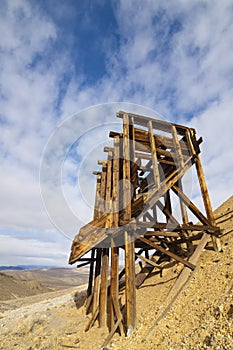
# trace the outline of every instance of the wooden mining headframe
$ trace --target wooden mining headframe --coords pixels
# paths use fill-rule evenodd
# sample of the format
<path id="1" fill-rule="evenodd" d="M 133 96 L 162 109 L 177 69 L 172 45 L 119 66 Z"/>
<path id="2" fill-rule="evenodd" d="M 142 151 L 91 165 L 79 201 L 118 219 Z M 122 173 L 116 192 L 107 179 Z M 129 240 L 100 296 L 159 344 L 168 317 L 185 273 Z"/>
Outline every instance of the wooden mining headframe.
<path id="1" fill-rule="evenodd" d="M 81 228 L 72 243 L 69 263 L 82 262 L 80 266 L 90 264 L 89 279 L 86 302 L 86 312 L 92 314 L 86 327 L 86 331 L 96 322 L 102 327 L 109 327 L 109 336 L 105 344 L 109 341 L 112 335 L 117 331 L 127 335 L 131 334 L 136 324 L 136 289 L 141 285 L 154 269 L 163 270 L 164 264 L 182 264 L 184 267 L 173 289 L 179 290 L 195 267 L 201 252 L 211 236 L 213 244 L 215 250 L 221 250 L 218 238 L 219 230 L 215 223 L 199 154 L 201 139 L 197 140 L 195 129 L 135 114 L 119 111 L 117 117 L 123 119 L 123 132 L 119 133 L 111 131 L 109 135 L 113 140 L 113 148 L 105 147 L 104 150 L 107 154 L 107 159 L 98 162 L 102 167 L 102 171 L 93 172 L 97 176 L 95 204 L 93 220 Z M 182 180 L 185 174 L 192 167 L 197 168 L 193 177 L 197 175 L 204 205 L 205 213 L 200 210 L 184 192 Z M 120 270 L 119 250 L 123 251 L 124 261 L 124 267 Z M 199 223 L 195 224 L 190 221 L 190 213 L 196 218 Z M 141 269 L 136 275 L 135 266 L 139 260 Z M 82 256 L 89 252 L 89 257 Z"/>

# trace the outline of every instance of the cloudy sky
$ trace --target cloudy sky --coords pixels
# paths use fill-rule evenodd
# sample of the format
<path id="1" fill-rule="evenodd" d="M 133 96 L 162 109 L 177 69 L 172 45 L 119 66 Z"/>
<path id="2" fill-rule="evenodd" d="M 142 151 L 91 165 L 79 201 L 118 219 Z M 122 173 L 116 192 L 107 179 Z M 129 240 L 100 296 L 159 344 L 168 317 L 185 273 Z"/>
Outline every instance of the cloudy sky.
<path id="1" fill-rule="evenodd" d="M 233 193 L 233 146 L 233 0 L 158 1 L 122 0 L 117 1 L 99 0 L 88 1 L 74 0 L 1 0 L 0 5 L 0 127 L 1 132 L 0 145 L 1 149 L 0 194 L 0 265 L 17 264 L 66 265 L 72 238 L 80 226 L 91 218 L 95 178 L 90 171 L 97 169 L 96 162 L 98 158 L 103 158 L 102 149 L 107 143 L 108 130 L 119 130 L 114 113 L 121 108 L 157 117 L 156 111 L 166 120 L 191 126 L 197 129 L 198 135 L 203 137 L 202 160 L 214 209 Z"/>

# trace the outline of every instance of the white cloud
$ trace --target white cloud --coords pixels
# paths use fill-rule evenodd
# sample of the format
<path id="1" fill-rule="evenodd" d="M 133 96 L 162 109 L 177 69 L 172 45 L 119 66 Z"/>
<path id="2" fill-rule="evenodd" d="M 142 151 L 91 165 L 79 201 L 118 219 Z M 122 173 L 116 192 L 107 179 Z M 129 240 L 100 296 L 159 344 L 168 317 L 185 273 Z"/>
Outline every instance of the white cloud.
<path id="1" fill-rule="evenodd" d="M 90 84 L 84 73 L 76 75 L 74 65 L 78 65 L 81 53 L 77 56 L 56 47 L 61 29 L 36 2 L 20 1 L 1 1 L 0 8 L 0 29 L 1 33 L 0 52 L 0 88 L 1 168 L 0 179 L 2 187 L 0 197 L 1 203 L 0 220 L 4 229 L 29 232 L 52 230 L 54 235 L 56 231 L 46 217 L 41 201 L 38 175 L 41 156 L 49 136 L 68 116 L 94 104 L 116 101 L 133 102 L 156 109 L 171 121 L 178 121 L 195 127 L 200 135 L 204 137 L 202 159 L 214 206 L 216 206 L 229 195 L 233 187 L 231 177 L 233 168 L 229 159 L 232 159 L 231 135 L 232 125 L 232 68 L 233 63 L 232 26 L 232 0 L 190 2 L 181 0 L 164 2 L 123 0 L 115 3 L 114 8 L 117 24 L 118 42 L 114 45 L 115 36 L 103 39 L 103 46 L 105 50 L 107 71 L 99 81 Z M 95 170 L 94 161 L 105 156 L 98 148 L 90 152 L 93 141 L 101 143 L 107 128 L 94 134 L 90 132 L 80 143 L 76 159 L 67 159 L 64 164 L 63 181 L 63 190 L 68 199 L 69 205 L 85 219 L 90 215 L 90 209 L 84 205 L 81 196 L 70 179 L 76 169 L 75 161 L 88 155 L 83 165 L 86 175 L 82 179 L 82 189 L 89 204 L 93 197 L 93 186 L 89 186 L 89 171 Z M 77 136 L 94 126 L 115 121 L 114 112 L 118 109 L 123 109 L 125 105 L 105 105 L 104 114 L 99 108 L 87 110 L 73 119 L 74 124 L 67 124 L 57 139 L 54 157 L 46 162 L 47 179 L 56 179 L 59 186 L 61 169 L 54 165 L 52 160 L 64 156 L 64 152 Z M 50 204 L 55 209 L 60 225 L 69 227 L 68 231 L 74 233 L 76 221 L 69 220 L 70 216 L 65 217 L 62 206 L 57 201 L 59 196 L 49 188 Z M 63 4 L 62 11 L 57 10 L 53 13 L 60 18 L 58 23 L 62 23 L 63 13 L 74 13 L 68 5 Z M 157 116 L 152 111 L 128 104 L 127 110 Z M 69 75 L 71 81 L 64 82 L 64 75 Z M 72 42 L 71 33 L 67 33 L 69 42 Z"/>
<path id="2" fill-rule="evenodd" d="M 42 240 L 42 241 L 37 240 L 32 238 L 26 239 L 22 239 L 17 237 L 13 237 L 8 235 L 0 234 L 1 245 L 0 247 L 1 265 L 19 265 L 23 264 L 34 265 L 43 265 L 64 266 L 68 260 L 68 256 L 70 244 L 69 240 L 64 240 L 62 243 L 58 241 L 47 242 Z"/>

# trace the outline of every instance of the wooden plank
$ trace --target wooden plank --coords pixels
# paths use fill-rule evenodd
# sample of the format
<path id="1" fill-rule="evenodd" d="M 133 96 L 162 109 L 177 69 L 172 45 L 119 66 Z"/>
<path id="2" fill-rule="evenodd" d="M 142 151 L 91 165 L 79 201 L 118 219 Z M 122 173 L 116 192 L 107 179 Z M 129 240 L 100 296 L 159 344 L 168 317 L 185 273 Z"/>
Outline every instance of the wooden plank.
<path id="1" fill-rule="evenodd" d="M 165 202 L 164 208 L 161 209 L 164 214 L 165 214 L 167 223 L 171 220 L 171 216 L 173 219 L 172 212 L 171 199 L 170 194 L 170 190 L 168 190 L 164 196 L 164 204 Z M 162 202 L 160 201 L 159 201 L 160 203 Z M 175 222 L 177 222 L 176 219 Z"/>
<path id="2" fill-rule="evenodd" d="M 178 168 L 178 169 L 182 169 L 184 166 L 184 162 L 181 149 L 180 144 L 178 137 L 177 131 L 175 126 L 173 124 L 172 128 L 172 132 L 176 157 Z M 186 224 L 189 222 L 187 210 L 185 205 L 183 201 L 180 198 L 180 204 L 181 212 L 183 223 L 187 223 Z M 182 179 L 183 178 L 180 178 L 179 181 L 179 187 L 183 192 Z"/>
<path id="3" fill-rule="evenodd" d="M 101 175 L 101 172 L 99 171 L 93 171 L 92 174 L 95 175 Z"/>
<path id="4" fill-rule="evenodd" d="M 110 296 L 110 302 L 111 300 L 110 309 L 110 330 L 114 329 L 115 323 L 115 317 L 118 319 L 122 319 L 119 302 L 118 297 L 119 299 L 119 247 L 116 247 L 115 244 L 114 239 L 112 239 L 111 258 L 111 275 Z M 124 333 L 123 326 L 121 322 L 119 325 L 120 332 L 122 336 Z"/>
<path id="5" fill-rule="evenodd" d="M 175 151 L 177 163 L 178 168 L 182 168 L 184 166 L 184 162 L 182 153 L 179 140 L 178 137 L 177 131 L 175 126 L 173 124 L 172 126 L 172 130 L 173 142 L 173 146 Z"/>
<path id="6" fill-rule="evenodd" d="M 196 154 L 192 141 L 190 133 L 190 131 L 188 128 L 186 131 L 186 134 L 185 134 L 187 142 L 187 146 L 189 150 L 189 154 L 192 155 Z"/>
<path id="7" fill-rule="evenodd" d="M 172 214 L 171 209 L 172 211 L 171 205 L 170 196 L 169 189 L 165 195 L 165 206 L 162 204 L 160 200 L 158 200 L 156 204 L 160 209 L 166 216 L 167 220 L 167 223 L 172 224 L 173 224 L 172 227 L 175 225 L 179 225 L 179 223 L 176 219 Z"/>
<path id="8" fill-rule="evenodd" d="M 92 310 L 93 316 L 98 308 L 99 310 L 99 300 L 100 288 L 101 274 L 100 276 L 101 268 L 101 263 L 102 249 L 98 248 L 97 249 L 96 259 L 95 276 L 94 280 L 93 297 L 93 301 Z"/>
<path id="9" fill-rule="evenodd" d="M 158 148 L 156 150 L 157 157 L 159 162 L 163 162 L 166 164 L 175 165 L 176 155 L 174 152 L 175 151 L 169 151 Z M 139 158 L 151 160 L 151 153 L 150 155 L 151 149 L 152 148 L 148 147 L 145 148 L 145 147 L 139 143 L 135 143 L 136 147 L 135 146 L 136 151 L 135 155 Z M 188 154 L 184 153 L 186 154 L 183 154 L 183 158 L 186 160 L 188 158 Z"/>
<path id="10" fill-rule="evenodd" d="M 136 255 L 137 257 L 142 260 L 154 267 L 158 268 L 160 270 L 162 269 L 161 266 L 160 266 L 154 262 L 152 260 L 145 257 L 141 255 L 137 254 Z"/>
<path id="11" fill-rule="evenodd" d="M 160 175 L 159 171 L 158 164 L 157 154 L 155 141 L 154 136 L 152 121 L 148 121 L 149 140 L 150 142 L 152 156 L 153 172 L 155 186 L 158 188 L 160 184 Z"/>
<path id="12" fill-rule="evenodd" d="M 119 275 L 119 248 L 115 247 L 115 243 L 113 238 L 111 241 L 111 275 L 110 294 L 110 330 L 112 330 L 114 326 L 115 311 L 114 304 L 114 300 L 117 299 L 118 301 L 118 297 L 119 289 L 118 291 L 119 285 L 118 277 Z"/>
<path id="13" fill-rule="evenodd" d="M 123 320 L 123 319 L 119 303 L 118 296 L 114 295 L 113 294 L 112 302 L 115 310 L 117 322 L 116 323 L 119 324 L 120 334 L 122 336 L 124 335 Z M 112 328 L 114 329 L 115 327 L 115 323 L 114 326 Z M 118 323 L 118 321 L 119 321 L 121 322 Z"/>
<path id="14" fill-rule="evenodd" d="M 110 289 L 110 330 L 115 329 L 114 332 L 116 331 L 115 326 L 115 320 L 114 322 L 115 317 L 122 320 L 118 298 L 119 290 L 119 247 L 117 247 L 113 238 L 111 240 L 111 266 Z M 114 139 L 113 167 L 112 190 L 112 203 L 113 210 L 112 221 L 110 227 L 114 228 L 118 228 L 119 216 L 119 169 L 120 147 L 119 136 L 115 136 Z M 121 334 L 123 334 L 123 326 L 120 321 L 118 326 L 119 326 Z"/>
<path id="15" fill-rule="evenodd" d="M 179 178 L 183 176 L 187 170 L 191 167 L 192 163 L 190 158 L 189 160 L 187 160 L 182 170 L 180 171 L 176 170 L 171 173 L 161 184 L 159 189 L 155 189 L 151 191 L 146 199 L 146 204 L 141 212 L 138 216 L 138 218 L 144 215 L 144 213 L 154 206 L 157 202 L 159 198 L 163 196 L 179 179 Z"/>
<path id="16" fill-rule="evenodd" d="M 147 126 L 148 121 L 152 121 L 154 127 L 159 130 L 167 132 L 170 132 L 170 129 L 171 123 L 165 121 L 159 120 L 149 117 L 131 113 L 129 113 L 129 115 L 134 117 L 135 123 L 135 124 L 143 126 Z M 179 134 L 184 136 L 187 129 L 185 126 L 177 124 L 172 124 L 176 126 Z M 117 112 L 116 116 L 120 118 L 123 118 L 124 114 L 128 114 L 127 113 L 123 111 L 118 111 L 120 112 Z"/>
<path id="17" fill-rule="evenodd" d="M 110 332 L 108 336 L 104 342 L 102 346 L 102 348 L 106 347 L 112 338 L 117 329 L 122 321 L 122 317 L 120 318 L 119 318 Z"/>
<path id="18" fill-rule="evenodd" d="M 206 225 L 211 226 L 211 222 L 207 219 L 195 205 L 183 192 L 179 187 L 174 184 L 172 188 L 172 189 L 180 198 L 184 203 L 192 212 L 202 223 Z"/>
<path id="19" fill-rule="evenodd" d="M 127 332 L 130 330 L 134 329 L 134 328 L 136 324 L 136 301 L 135 278 L 135 246 L 134 235 L 130 232 L 125 231 L 125 281 L 126 287 L 125 291 L 126 307 L 126 326 Z"/>
<path id="20" fill-rule="evenodd" d="M 135 327 L 136 321 L 136 300 L 135 277 L 135 255 L 134 238 L 131 232 L 125 231 L 125 287 L 126 285 L 125 292 L 126 320 L 126 328 L 127 332 Z M 129 131 L 129 125 L 130 121 L 128 115 L 124 113 L 123 120 L 123 158 L 124 156 L 123 165 L 123 180 L 125 183 L 123 196 L 124 202 L 124 221 L 131 221 L 131 202 L 130 173 L 130 160 L 131 158 L 129 140 L 130 136 Z"/>
<path id="21" fill-rule="evenodd" d="M 93 311 L 92 316 L 89 321 L 85 328 L 85 332 L 87 332 L 94 324 L 98 316 L 99 312 L 99 306 Z"/>
<path id="22" fill-rule="evenodd" d="M 106 187 L 107 171 L 107 167 L 105 163 L 102 168 L 101 178 L 100 191 L 99 206 L 100 217 L 105 211 L 105 197 Z"/>
<path id="23" fill-rule="evenodd" d="M 105 152 L 109 152 L 107 153 L 112 152 L 115 150 L 113 148 L 105 146 L 103 150 Z"/>
<path id="24" fill-rule="evenodd" d="M 107 161 L 105 160 L 98 160 L 98 165 L 103 165 L 101 166 L 106 167 L 107 165 Z"/>
<path id="25" fill-rule="evenodd" d="M 96 222 L 91 222 L 87 225 L 86 226 L 86 230 L 87 231 L 83 232 L 80 230 L 79 234 L 75 237 L 72 243 L 71 252 L 69 259 L 69 264 L 74 264 L 77 260 L 94 247 L 95 247 L 102 242 L 108 237 L 106 233 L 105 225 L 106 219 L 106 215 L 104 215 Z"/>
<path id="26" fill-rule="evenodd" d="M 92 249 L 91 254 L 91 258 L 92 260 L 90 264 L 89 275 L 88 286 L 87 290 L 86 307 L 86 313 L 90 312 L 89 311 L 89 307 L 91 303 L 92 295 L 92 287 L 93 281 L 94 267 L 95 249 Z"/>
<path id="27" fill-rule="evenodd" d="M 130 163 L 130 176 L 131 186 L 132 188 L 130 192 L 131 201 L 136 198 L 136 189 L 138 186 L 139 185 L 138 180 L 138 176 L 137 171 L 139 168 L 137 163 L 135 163 L 135 139 L 134 122 L 134 118 L 132 117 L 130 118 L 129 119 L 129 143 Z M 130 211 L 130 215 L 131 217 L 131 213 Z"/>
<path id="28" fill-rule="evenodd" d="M 165 229 L 170 230 L 174 232 L 185 230 L 196 231 L 203 231 L 216 232 L 220 229 L 216 226 L 204 225 L 184 224 L 178 224 L 174 226 L 174 224 L 170 222 L 171 223 L 162 223 L 154 221 L 152 222 L 145 222 L 137 220 L 137 225 L 138 227 L 147 228 L 156 228 L 157 230 L 161 230 Z"/>
<path id="29" fill-rule="evenodd" d="M 108 279 L 109 257 L 109 249 L 104 247 L 103 252 L 102 260 L 101 277 L 100 295 L 99 318 L 99 324 L 101 328 L 107 326 L 107 309 L 108 287 Z M 112 200 L 111 196 L 112 188 L 112 152 L 108 152 L 108 159 L 106 163 L 107 168 L 106 175 L 106 183 L 104 201 L 105 199 L 105 204 L 104 208 L 106 213 L 108 214 L 105 226 L 107 228 L 112 228 L 112 221 L 113 217 L 112 212 Z"/>
<path id="30" fill-rule="evenodd" d="M 197 172 L 203 200 L 207 217 L 210 223 L 214 226 L 215 226 L 215 221 L 213 213 L 209 195 L 205 180 L 204 174 L 199 155 L 197 155 L 196 161 L 195 163 Z M 221 251 L 221 244 L 218 238 L 213 236 L 212 235 L 212 240 L 215 251 Z"/>
<path id="31" fill-rule="evenodd" d="M 110 212 L 111 202 L 110 204 L 111 200 L 112 182 L 113 171 L 112 166 L 113 161 L 112 159 L 112 155 L 109 154 L 109 158 L 107 162 L 107 169 L 106 186 L 106 195 L 105 199 L 106 203 L 105 207 L 105 211 L 108 213 Z"/>
<path id="32" fill-rule="evenodd" d="M 173 141 L 172 137 L 168 137 L 163 135 L 161 135 L 154 133 L 155 142 L 157 147 L 160 147 L 166 149 L 168 148 L 171 149 L 173 148 Z M 144 146 L 145 148 L 150 149 L 149 137 L 148 136 L 148 131 L 143 130 L 141 129 L 135 128 L 135 141 Z M 187 148 L 184 142 L 183 142 L 180 144 L 182 152 L 184 150 L 186 155 Z"/>
<path id="33" fill-rule="evenodd" d="M 145 265 L 140 272 L 136 275 L 135 280 L 135 284 L 137 289 L 141 286 L 146 279 L 152 272 L 154 269 L 154 267 L 150 265 L 151 266 Z"/>
<path id="34" fill-rule="evenodd" d="M 146 264 L 146 265 L 142 267 L 141 271 L 136 275 L 135 279 L 135 283 L 137 290 L 149 276 L 152 272 L 154 270 L 154 266 Z M 145 254 L 147 259 L 149 259 L 149 254 L 147 250 L 146 249 Z M 144 250 L 142 249 L 136 254 L 141 255 L 142 251 Z"/>
<path id="35" fill-rule="evenodd" d="M 113 180 L 112 189 L 112 194 L 113 220 L 112 227 L 118 227 L 119 215 L 119 167 L 119 156 L 120 158 L 119 149 L 120 145 L 119 142 L 119 138 L 117 135 L 114 139 L 114 144 L 113 163 L 113 169 L 112 182 Z"/>
<path id="36" fill-rule="evenodd" d="M 184 268 L 179 276 L 177 280 L 169 292 L 168 297 L 167 295 L 168 298 L 179 291 L 179 290 L 183 285 L 189 276 L 190 274 L 190 269 L 189 269 L 186 267 L 184 267 Z M 191 257 L 189 258 L 189 262 L 196 265 L 201 254 L 206 245 L 209 240 L 209 236 L 205 233 L 204 233 L 199 243 Z"/>
<path id="37" fill-rule="evenodd" d="M 104 327 L 107 326 L 107 306 L 108 286 L 108 277 L 109 257 L 109 249 L 104 247 L 103 252 L 102 260 L 101 277 L 100 296 L 99 316 L 99 323 L 100 327 Z"/>
<path id="38" fill-rule="evenodd" d="M 94 210 L 93 219 L 95 220 L 99 218 L 100 217 L 99 206 L 100 195 L 101 179 L 101 173 L 97 175 L 96 186 L 96 192 L 95 199 Z"/>
<path id="39" fill-rule="evenodd" d="M 156 236 L 161 237 L 159 236 L 168 237 L 173 237 L 178 238 L 181 236 L 176 232 L 170 232 L 162 230 L 158 231 L 146 231 L 144 235 L 147 236 Z"/>
<path id="40" fill-rule="evenodd" d="M 157 207 L 155 204 L 152 208 L 153 216 L 155 222 L 157 222 L 158 218 L 157 213 Z"/>
<path id="41" fill-rule="evenodd" d="M 105 228 L 110 228 L 112 227 L 113 213 L 112 191 L 112 187 L 113 181 L 112 182 L 113 173 L 112 175 L 113 166 L 112 151 L 109 155 L 107 165 L 107 170 L 106 187 L 105 206 L 105 211 L 108 215 L 107 216 Z"/>
<path id="42" fill-rule="evenodd" d="M 143 237 L 138 237 L 141 241 L 153 247 L 154 249 L 158 250 L 172 258 L 180 262 L 186 266 L 192 269 L 193 270 L 195 269 L 195 265 L 187 261 L 175 254 L 171 252 L 170 251 L 163 248 L 157 244 Z"/>
<path id="43" fill-rule="evenodd" d="M 131 217 L 131 189 L 130 182 L 131 178 L 130 169 L 130 158 L 131 160 L 130 154 L 129 133 L 129 119 L 127 115 L 125 113 L 123 120 L 123 172 L 123 177 L 124 191 L 123 195 L 124 205 L 124 219 L 130 221 Z"/>

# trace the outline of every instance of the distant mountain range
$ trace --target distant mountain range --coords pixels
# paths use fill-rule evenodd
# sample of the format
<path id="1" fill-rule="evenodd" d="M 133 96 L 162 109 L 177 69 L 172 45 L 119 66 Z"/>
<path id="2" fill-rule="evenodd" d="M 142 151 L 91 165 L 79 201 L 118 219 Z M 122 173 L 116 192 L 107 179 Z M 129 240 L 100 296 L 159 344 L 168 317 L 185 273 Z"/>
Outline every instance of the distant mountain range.
<path id="1" fill-rule="evenodd" d="M 0 266 L 0 271 L 5 270 L 29 270 L 45 268 L 57 268 L 57 266 L 48 266 L 32 265 L 19 265 L 15 266 Z"/>

